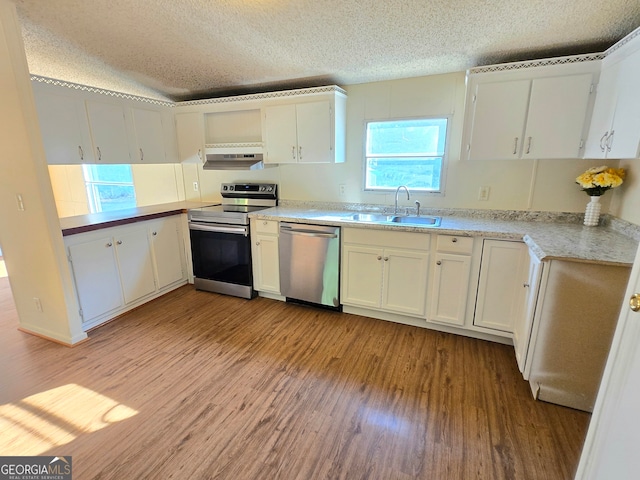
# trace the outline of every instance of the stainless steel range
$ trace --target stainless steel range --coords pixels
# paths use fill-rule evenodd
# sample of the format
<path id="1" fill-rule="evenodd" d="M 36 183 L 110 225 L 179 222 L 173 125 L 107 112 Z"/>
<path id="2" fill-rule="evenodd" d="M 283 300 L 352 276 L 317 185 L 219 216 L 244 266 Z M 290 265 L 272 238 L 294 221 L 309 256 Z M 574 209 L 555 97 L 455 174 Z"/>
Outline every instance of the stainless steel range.
<path id="1" fill-rule="evenodd" d="M 253 289 L 249 222 L 248 213 L 278 205 L 277 184 L 237 183 L 225 183 L 221 185 L 222 204 L 192 209 L 188 213 L 194 275 L 194 284 L 196 289 L 236 296 L 249 299 L 257 295 Z"/>

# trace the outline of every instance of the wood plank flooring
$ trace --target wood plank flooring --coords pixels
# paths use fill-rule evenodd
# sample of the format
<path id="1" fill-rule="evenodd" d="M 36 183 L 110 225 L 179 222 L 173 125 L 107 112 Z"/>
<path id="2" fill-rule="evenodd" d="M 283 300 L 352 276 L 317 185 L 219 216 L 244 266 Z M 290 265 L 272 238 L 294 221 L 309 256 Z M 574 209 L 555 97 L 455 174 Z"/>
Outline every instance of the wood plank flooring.
<path id="1" fill-rule="evenodd" d="M 361 317 L 288 304 L 262 298 L 249 301 L 197 291 L 187 285 L 92 332 L 89 342 L 70 349 L 17 331 L 16 315 L 7 297 L 7 279 L 0 279 L 0 350 L 0 455 L 73 455 L 74 479 L 438 479 L 573 479 L 590 414 L 532 400 L 527 384 L 518 372 L 512 347 Z"/>

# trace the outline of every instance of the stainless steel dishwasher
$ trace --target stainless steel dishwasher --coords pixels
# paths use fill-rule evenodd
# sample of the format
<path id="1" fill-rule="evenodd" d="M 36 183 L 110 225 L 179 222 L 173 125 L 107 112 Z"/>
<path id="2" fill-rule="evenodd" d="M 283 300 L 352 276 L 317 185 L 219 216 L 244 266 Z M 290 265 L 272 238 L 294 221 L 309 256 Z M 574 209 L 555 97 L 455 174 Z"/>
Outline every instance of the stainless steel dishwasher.
<path id="1" fill-rule="evenodd" d="M 340 309 L 339 292 L 340 240 L 340 227 L 299 224 L 281 222 L 279 239 L 280 277 L 281 294 L 286 297 L 288 301 L 296 301 Z"/>

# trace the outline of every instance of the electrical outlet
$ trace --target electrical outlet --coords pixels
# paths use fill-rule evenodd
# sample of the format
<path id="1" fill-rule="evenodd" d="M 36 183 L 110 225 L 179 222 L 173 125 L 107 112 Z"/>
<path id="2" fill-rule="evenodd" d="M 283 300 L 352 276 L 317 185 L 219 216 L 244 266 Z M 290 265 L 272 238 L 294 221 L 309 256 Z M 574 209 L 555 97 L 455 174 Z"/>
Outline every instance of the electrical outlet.
<path id="1" fill-rule="evenodd" d="M 339 193 L 340 197 L 344 197 L 346 194 L 346 185 L 344 184 L 340 184 L 339 187 Z"/>
<path id="2" fill-rule="evenodd" d="M 39 298 L 37 297 L 35 297 L 33 298 L 35 306 L 38 312 L 43 312 L 43 310 L 41 302 Z"/>
<path id="3" fill-rule="evenodd" d="M 197 181 L 194 181 L 193 184 L 193 190 L 197 192 L 199 190 L 199 186 Z"/>
<path id="4" fill-rule="evenodd" d="M 490 191 L 490 187 L 488 186 L 481 186 L 479 190 L 478 200 L 483 201 L 487 201 L 489 198 Z"/>

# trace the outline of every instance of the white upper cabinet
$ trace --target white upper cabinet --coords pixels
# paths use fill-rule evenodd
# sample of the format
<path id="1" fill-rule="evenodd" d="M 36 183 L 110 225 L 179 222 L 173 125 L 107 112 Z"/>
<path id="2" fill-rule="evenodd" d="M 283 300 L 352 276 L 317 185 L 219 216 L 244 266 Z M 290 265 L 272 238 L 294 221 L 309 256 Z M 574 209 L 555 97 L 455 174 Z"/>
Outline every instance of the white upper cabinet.
<path id="1" fill-rule="evenodd" d="M 135 147 L 132 158 L 141 163 L 164 163 L 166 160 L 166 153 L 164 143 L 164 136 L 162 117 L 161 112 L 139 108 L 131 108 L 131 116 L 133 121 L 135 133 Z"/>
<path id="2" fill-rule="evenodd" d="M 43 90 L 39 85 L 34 85 L 35 98 L 43 144 L 48 164 L 78 164 L 94 162 L 89 126 L 84 103 L 81 99 L 71 97 Z"/>
<path id="3" fill-rule="evenodd" d="M 125 115 L 123 106 L 113 103 L 100 102 L 92 100 L 86 100 L 86 106 L 90 124 L 95 156 L 97 163 L 114 164 L 131 163 L 131 160 Z"/>
<path id="4" fill-rule="evenodd" d="M 333 110 L 329 101 L 320 101 L 300 104 L 265 107 L 266 159 L 267 163 L 327 163 L 335 161 L 333 138 Z"/>
<path id="5" fill-rule="evenodd" d="M 640 95 L 638 95 L 638 86 L 640 82 L 640 48 L 633 53 L 619 52 L 605 59 L 599 85 L 585 153 L 585 158 L 637 158 L 640 154 Z M 637 48 L 636 44 L 626 48 Z"/>
<path id="6" fill-rule="evenodd" d="M 487 160 L 513 158 L 518 158 L 520 154 L 530 90 L 530 81 L 524 81 L 477 83 L 475 93 L 473 111 L 473 125 L 468 150 L 469 159 L 478 160 Z"/>
<path id="7" fill-rule="evenodd" d="M 167 105 L 161 105 L 135 99 L 108 95 L 98 92 L 89 92 L 77 85 L 69 84 L 53 85 L 34 80 L 32 84 L 46 157 L 49 164 L 90 164 L 171 163 L 177 161 L 176 137 L 173 110 Z"/>
<path id="8" fill-rule="evenodd" d="M 576 158 L 580 157 L 586 134 L 586 127 L 592 100 L 592 92 L 597 62 L 587 62 L 577 66 L 573 65 L 536 68 L 470 74 L 465 123 L 464 144 L 468 160 L 495 160 L 533 158 L 539 159 L 556 158 Z"/>
<path id="9" fill-rule="evenodd" d="M 176 125 L 176 131 L 178 139 L 178 157 L 180 162 L 197 163 L 202 163 L 204 160 L 205 136 L 204 115 L 198 111 L 191 113 L 179 113 L 175 115 Z"/>

